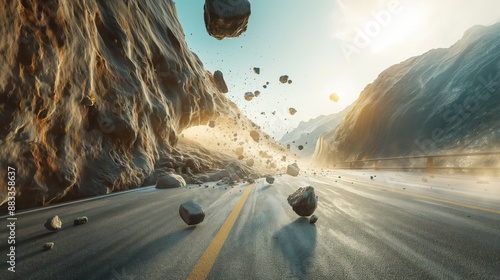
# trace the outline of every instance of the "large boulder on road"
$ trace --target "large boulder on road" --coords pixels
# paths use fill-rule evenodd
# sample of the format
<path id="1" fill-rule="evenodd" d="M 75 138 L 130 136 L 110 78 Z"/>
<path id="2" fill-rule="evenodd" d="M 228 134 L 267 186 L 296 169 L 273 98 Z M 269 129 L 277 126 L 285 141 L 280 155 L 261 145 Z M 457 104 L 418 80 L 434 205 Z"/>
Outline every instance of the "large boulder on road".
<path id="1" fill-rule="evenodd" d="M 188 225 L 195 225 L 200 223 L 204 220 L 205 214 L 202 209 L 201 206 L 192 201 L 188 201 L 180 205 L 179 209 L 179 213 L 183 221 Z"/>
<path id="2" fill-rule="evenodd" d="M 317 207 L 318 202 L 318 198 L 315 194 L 314 188 L 311 185 L 306 187 L 302 187 L 289 196 L 288 196 L 287 200 L 289 204 L 296 213 L 300 216 L 309 216 L 313 214 Z"/>
<path id="3" fill-rule="evenodd" d="M 156 188 L 161 189 L 173 188 L 177 188 L 186 186 L 186 183 L 183 177 L 179 175 L 175 174 L 168 174 L 158 179 L 156 186 Z"/>

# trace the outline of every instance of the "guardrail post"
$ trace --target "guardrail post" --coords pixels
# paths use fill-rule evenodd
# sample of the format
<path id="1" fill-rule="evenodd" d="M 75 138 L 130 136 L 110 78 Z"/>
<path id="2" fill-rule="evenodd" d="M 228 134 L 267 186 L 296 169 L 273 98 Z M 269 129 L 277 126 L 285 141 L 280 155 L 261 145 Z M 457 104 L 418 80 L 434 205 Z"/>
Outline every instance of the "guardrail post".
<path id="1" fill-rule="evenodd" d="M 429 173 L 433 173 L 434 171 L 433 157 L 427 157 L 426 172 Z"/>

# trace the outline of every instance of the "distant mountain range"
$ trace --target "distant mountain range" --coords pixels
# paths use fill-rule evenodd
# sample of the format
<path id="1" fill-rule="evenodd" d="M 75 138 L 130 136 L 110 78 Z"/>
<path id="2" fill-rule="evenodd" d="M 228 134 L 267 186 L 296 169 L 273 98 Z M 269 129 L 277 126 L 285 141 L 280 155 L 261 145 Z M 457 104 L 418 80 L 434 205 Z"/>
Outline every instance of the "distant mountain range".
<path id="1" fill-rule="evenodd" d="M 340 124 L 346 113 L 351 109 L 352 105 L 350 105 L 341 112 L 329 115 L 323 115 L 305 122 L 301 121 L 297 127 L 283 136 L 279 142 L 285 145 L 289 144 L 291 151 L 300 156 L 312 156 L 315 150 L 316 143 L 321 135 L 322 134 L 329 131 L 334 131 L 336 127 Z M 303 146 L 303 150 L 299 150 L 298 146 Z"/>
<path id="2" fill-rule="evenodd" d="M 411 58 L 382 72 L 375 81 L 367 86 L 339 125 L 332 125 L 331 130 L 320 137 L 313 157 L 316 162 L 328 162 L 380 157 L 413 155 L 449 151 L 491 150 L 500 147 L 500 23 L 488 27 L 476 26 L 465 32 L 463 38 L 449 48 L 432 50 L 420 56 Z"/>

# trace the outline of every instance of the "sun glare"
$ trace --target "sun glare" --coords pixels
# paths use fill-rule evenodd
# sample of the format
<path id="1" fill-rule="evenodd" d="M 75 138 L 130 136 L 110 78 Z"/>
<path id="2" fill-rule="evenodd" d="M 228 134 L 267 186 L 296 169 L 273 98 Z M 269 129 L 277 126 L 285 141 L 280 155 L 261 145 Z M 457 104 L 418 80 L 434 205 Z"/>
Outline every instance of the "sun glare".
<path id="1" fill-rule="evenodd" d="M 386 51 L 394 46 L 402 44 L 416 34 L 422 31 L 426 17 L 426 13 L 424 8 L 417 5 L 406 6 L 400 14 L 394 17 L 390 23 L 384 28 L 378 37 L 374 39 L 370 49 L 372 53 L 378 53 Z"/>

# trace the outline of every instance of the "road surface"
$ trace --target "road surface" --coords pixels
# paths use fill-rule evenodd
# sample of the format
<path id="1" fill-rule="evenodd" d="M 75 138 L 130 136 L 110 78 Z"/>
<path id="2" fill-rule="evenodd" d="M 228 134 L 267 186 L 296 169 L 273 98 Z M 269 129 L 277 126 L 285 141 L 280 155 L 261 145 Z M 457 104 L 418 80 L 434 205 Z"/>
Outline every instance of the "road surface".
<path id="1" fill-rule="evenodd" d="M 189 184 L 187 188 L 161 190 L 150 187 L 52 207 L 34 209 L 18 214 L 15 232 L 15 273 L 8 271 L 7 256 L 9 252 L 7 218 L 2 216 L 0 252 L 3 259 L 0 274 L 0 279 L 136 279 L 194 279 L 198 278 L 219 279 L 500 279 L 500 179 L 486 179 L 473 177 L 375 171 L 330 170 L 316 173 L 302 174 L 298 177 L 277 176 L 273 185 L 267 184 L 264 179 L 259 179 L 253 184 L 241 184 L 233 187 L 208 184 L 208 187 Z M 320 218 L 315 225 L 296 215 L 286 201 L 287 196 L 300 187 L 313 185 L 320 200 L 315 214 Z M 201 205 L 206 213 L 205 221 L 197 226 L 187 226 L 180 218 L 178 212 L 179 204 L 191 199 Z M 44 220 L 58 214 L 64 224 L 59 232 L 49 232 L 43 227 Z M 83 215 L 89 217 L 89 223 L 73 227 L 73 218 Z M 41 251 L 44 242 L 55 242 L 54 248 L 49 251 Z M 371 181 L 370 175 L 378 176 Z"/>

